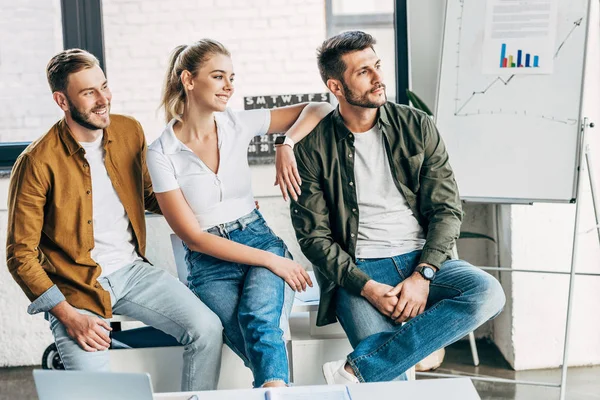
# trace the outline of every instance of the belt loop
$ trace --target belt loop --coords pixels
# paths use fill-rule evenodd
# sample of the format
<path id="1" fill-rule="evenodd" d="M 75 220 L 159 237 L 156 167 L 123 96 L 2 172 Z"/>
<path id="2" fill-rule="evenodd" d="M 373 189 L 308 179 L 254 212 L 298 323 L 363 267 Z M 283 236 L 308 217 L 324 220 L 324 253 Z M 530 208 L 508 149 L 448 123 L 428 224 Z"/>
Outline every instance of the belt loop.
<path id="1" fill-rule="evenodd" d="M 227 233 L 225 229 L 224 228 L 224 224 L 219 224 L 217 227 L 221 236 L 226 238 L 227 237 Z"/>
<path id="2" fill-rule="evenodd" d="M 247 225 L 246 221 L 243 219 L 239 219 L 238 222 L 240 226 L 240 228 L 242 231 L 245 230 L 245 229 Z"/>

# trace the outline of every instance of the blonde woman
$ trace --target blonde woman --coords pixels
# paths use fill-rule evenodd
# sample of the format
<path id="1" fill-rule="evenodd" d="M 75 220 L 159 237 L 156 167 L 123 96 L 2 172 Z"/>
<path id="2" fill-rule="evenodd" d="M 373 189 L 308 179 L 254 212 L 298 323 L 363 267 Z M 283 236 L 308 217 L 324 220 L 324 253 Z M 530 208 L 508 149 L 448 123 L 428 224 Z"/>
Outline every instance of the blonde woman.
<path id="1" fill-rule="evenodd" d="M 288 190 L 294 199 L 300 191 L 292 145 L 307 135 L 332 108 L 328 103 L 307 103 L 270 110 L 233 111 L 226 106 L 234 91 L 234 73 L 230 53 L 222 44 L 206 38 L 188 46 L 178 46 L 172 53 L 165 81 L 162 105 L 165 110 L 167 125 L 160 138 L 149 146 L 147 161 L 157 199 L 168 223 L 185 244 L 189 288 L 223 321 L 225 342 L 241 357 L 254 374 L 254 387 L 283 386 L 289 383 L 288 365 L 281 320 L 287 319 L 293 300 L 293 291 L 305 290 L 307 285 L 312 286 L 311 278 L 300 265 L 293 261 L 283 241 L 272 232 L 255 206 L 247 157 L 247 148 L 253 136 L 287 131 L 285 144 L 278 148 L 278 180 L 285 198 Z"/>

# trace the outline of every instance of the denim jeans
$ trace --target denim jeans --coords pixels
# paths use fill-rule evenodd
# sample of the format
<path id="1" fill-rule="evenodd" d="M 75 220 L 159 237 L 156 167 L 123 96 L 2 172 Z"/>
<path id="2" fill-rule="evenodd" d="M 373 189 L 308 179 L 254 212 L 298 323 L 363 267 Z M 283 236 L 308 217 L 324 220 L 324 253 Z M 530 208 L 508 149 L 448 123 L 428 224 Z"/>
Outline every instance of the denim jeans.
<path id="1" fill-rule="evenodd" d="M 222 340 L 222 326 L 217 316 L 180 282 L 166 271 L 144 262 L 140 261 L 97 280 L 110 293 L 113 314 L 129 316 L 171 335 L 184 346 L 183 361 L 182 391 L 213 390 L 217 388 L 221 360 Z M 57 348 L 66 369 L 71 370 L 109 371 L 109 356 L 107 351 L 88 352 L 82 349 L 75 340 L 68 335 L 64 326 L 58 319 L 50 315 L 50 324 Z M 81 314 L 96 315 L 86 310 L 78 310 Z"/>
<path id="2" fill-rule="evenodd" d="M 186 247 L 186 262 L 188 266 L 188 286 L 205 304 L 219 316 L 223 325 L 225 342 L 238 354 L 253 373 L 255 387 L 260 387 L 270 381 L 280 380 L 289 383 L 289 372 L 287 355 L 283 335 L 293 303 L 294 293 L 284 280 L 266 268 L 239 264 L 221 260 L 202 253 L 192 251 Z M 259 211 L 255 210 L 249 214 L 235 221 L 209 229 L 208 232 L 248 246 L 268 251 L 283 257 L 292 258 L 283 241 L 275 235 L 267 225 Z"/>
<path id="3" fill-rule="evenodd" d="M 430 284 L 430 289 L 425 311 L 401 326 L 382 314 L 363 297 L 354 295 L 342 288 L 338 289 L 336 314 L 354 350 L 347 358 L 348 362 L 361 382 L 373 382 L 406 379 L 405 371 L 436 350 L 450 344 L 463 337 L 485 322 L 499 314 L 505 303 L 505 296 L 501 286 L 494 277 L 462 260 L 449 260 L 444 263 Z M 415 251 L 410 253 L 390 258 L 357 260 L 357 266 L 377 282 L 395 286 L 411 275 L 419 261 L 420 251 Z"/>

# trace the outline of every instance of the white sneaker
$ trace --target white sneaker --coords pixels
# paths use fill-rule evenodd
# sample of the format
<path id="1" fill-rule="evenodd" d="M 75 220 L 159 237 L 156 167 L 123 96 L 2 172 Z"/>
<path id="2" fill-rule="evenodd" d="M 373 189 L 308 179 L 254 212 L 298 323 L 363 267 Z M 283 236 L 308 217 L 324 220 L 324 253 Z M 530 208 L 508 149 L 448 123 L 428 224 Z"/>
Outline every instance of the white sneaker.
<path id="1" fill-rule="evenodd" d="M 347 372 L 344 367 L 346 363 L 346 360 L 340 360 L 338 361 L 328 362 L 324 364 L 322 368 L 325 379 L 328 385 L 339 384 L 345 385 L 354 384 L 360 383 L 357 377 Z"/>

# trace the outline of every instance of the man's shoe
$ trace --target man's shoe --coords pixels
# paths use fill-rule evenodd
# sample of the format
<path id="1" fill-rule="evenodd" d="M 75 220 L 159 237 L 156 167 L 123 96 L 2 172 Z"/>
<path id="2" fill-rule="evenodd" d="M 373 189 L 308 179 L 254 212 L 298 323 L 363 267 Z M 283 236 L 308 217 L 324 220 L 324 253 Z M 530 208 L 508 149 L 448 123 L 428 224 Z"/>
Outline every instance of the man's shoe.
<path id="1" fill-rule="evenodd" d="M 346 360 L 340 360 L 338 361 L 328 362 L 324 364 L 322 368 L 325 379 L 328 385 L 339 384 L 345 385 L 354 384 L 358 384 L 359 382 L 358 378 L 346 371 L 344 367 L 346 363 Z"/>

